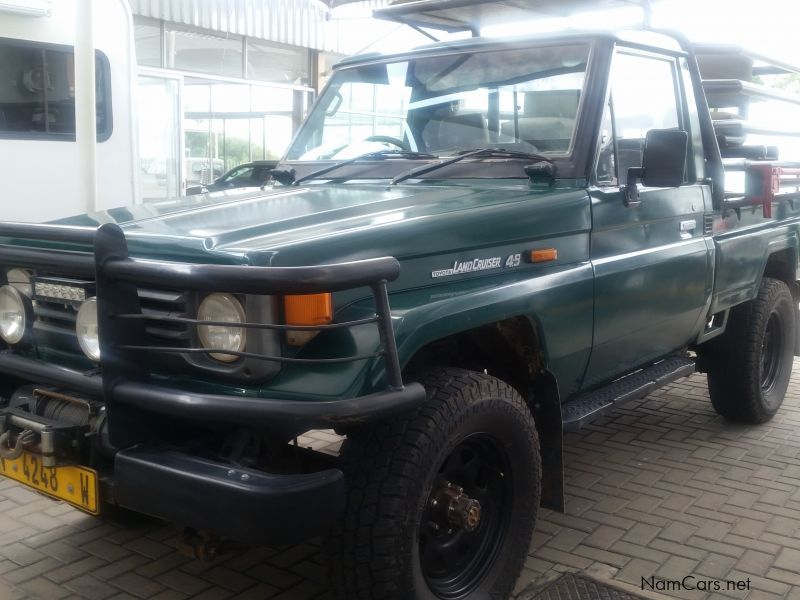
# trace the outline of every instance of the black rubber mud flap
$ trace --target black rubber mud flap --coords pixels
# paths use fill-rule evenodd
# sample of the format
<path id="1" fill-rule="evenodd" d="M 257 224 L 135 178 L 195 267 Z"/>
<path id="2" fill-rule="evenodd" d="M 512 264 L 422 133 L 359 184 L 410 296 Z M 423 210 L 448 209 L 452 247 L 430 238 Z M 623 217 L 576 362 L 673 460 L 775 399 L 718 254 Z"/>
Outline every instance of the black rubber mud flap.
<path id="1" fill-rule="evenodd" d="M 563 426 L 559 392 L 557 381 L 551 373 L 545 372 L 534 382 L 533 397 L 531 404 L 539 433 L 540 447 L 542 466 L 542 487 L 541 506 L 561 512 L 565 510 L 563 447 Z"/>

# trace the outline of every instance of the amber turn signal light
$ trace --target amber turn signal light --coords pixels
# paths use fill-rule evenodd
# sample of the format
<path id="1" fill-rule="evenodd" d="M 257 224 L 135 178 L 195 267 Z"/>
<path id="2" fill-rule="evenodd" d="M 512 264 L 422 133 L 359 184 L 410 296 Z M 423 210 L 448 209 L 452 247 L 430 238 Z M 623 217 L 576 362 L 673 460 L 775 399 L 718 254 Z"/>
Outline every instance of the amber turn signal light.
<path id="1" fill-rule="evenodd" d="M 558 254 L 557 249 L 553 248 L 543 248 L 531 250 L 529 254 L 530 262 L 535 263 L 551 261 L 558 259 Z"/>
<path id="2" fill-rule="evenodd" d="M 289 295 L 284 297 L 284 303 L 285 321 L 287 325 L 310 326 L 324 325 L 330 323 L 333 317 L 333 309 L 332 296 L 329 292 L 320 294 L 300 295 Z M 301 346 L 307 343 L 317 335 L 318 331 L 298 330 L 288 330 L 287 335 L 287 342 L 293 346 Z"/>
<path id="3" fill-rule="evenodd" d="M 332 318 L 332 296 L 330 293 L 302 295 L 289 295 L 284 298 L 286 323 L 290 325 L 298 325 L 309 326 L 326 324 L 331 322 Z"/>

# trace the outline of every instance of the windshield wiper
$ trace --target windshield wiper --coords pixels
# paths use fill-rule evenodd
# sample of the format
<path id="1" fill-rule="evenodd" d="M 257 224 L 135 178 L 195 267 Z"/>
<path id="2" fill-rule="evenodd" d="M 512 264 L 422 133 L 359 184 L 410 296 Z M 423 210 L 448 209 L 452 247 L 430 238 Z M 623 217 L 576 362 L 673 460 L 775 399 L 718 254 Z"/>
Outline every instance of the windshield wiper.
<path id="1" fill-rule="evenodd" d="M 431 154 L 404 150 L 393 150 L 389 149 L 367 153 L 343 160 L 323 168 L 311 172 L 295 180 L 292 185 L 296 186 L 307 180 L 320 177 L 339 168 L 362 160 L 394 158 L 429 159 L 434 159 L 439 157 Z"/>
<path id="2" fill-rule="evenodd" d="M 502 147 L 489 147 L 465 151 L 457 155 L 437 163 L 420 166 L 399 174 L 393 178 L 389 185 L 392 186 L 404 181 L 433 171 L 471 157 L 489 157 L 519 159 L 543 161 L 553 163 L 550 158 L 534 153 L 501 148 Z"/>

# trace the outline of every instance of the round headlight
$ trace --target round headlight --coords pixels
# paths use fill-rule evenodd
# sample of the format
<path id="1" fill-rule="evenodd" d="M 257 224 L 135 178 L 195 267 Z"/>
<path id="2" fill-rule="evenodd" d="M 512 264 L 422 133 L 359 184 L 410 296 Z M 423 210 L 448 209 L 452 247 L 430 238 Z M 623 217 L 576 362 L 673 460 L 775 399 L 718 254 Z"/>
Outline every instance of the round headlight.
<path id="1" fill-rule="evenodd" d="M 0 336 L 7 344 L 16 344 L 20 342 L 25 335 L 26 329 L 26 311 L 23 297 L 17 289 L 9 285 L 5 285 L 0 288 Z"/>
<path id="2" fill-rule="evenodd" d="M 202 321 L 222 322 L 236 324 L 245 322 L 245 311 L 241 304 L 233 295 L 215 293 L 208 296 L 202 301 L 198 309 L 197 320 Z M 218 325 L 198 325 L 198 333 L 200 341 L 204 348 L 211 349 L 228 350 L 236 352 L 244 351 L 246 344 L 246 334 L 245 329 L 241 327 Z M 210 353 L 211 357 L 223 362 L 231 362 L 237 360 L 238 356 L 232 354 Z"/>
<path id="3" fill-rule="evenodd" d="M 97 302 L 95 297 L 91 297 L 81 304 L 76 320 L 76 331 L 79 344 L 82 350 L 87 357 L 96 362 L 100 360 L 100 349 L 98 327 Z"/>
<path id="4" fill-rule="evenodd" d="M 25 269 L 15 268 L 7 271 L 7 280 L 9 285 L 17 290 L 22 294 L 28 297 L 32 296 L 31 272 Z"/>

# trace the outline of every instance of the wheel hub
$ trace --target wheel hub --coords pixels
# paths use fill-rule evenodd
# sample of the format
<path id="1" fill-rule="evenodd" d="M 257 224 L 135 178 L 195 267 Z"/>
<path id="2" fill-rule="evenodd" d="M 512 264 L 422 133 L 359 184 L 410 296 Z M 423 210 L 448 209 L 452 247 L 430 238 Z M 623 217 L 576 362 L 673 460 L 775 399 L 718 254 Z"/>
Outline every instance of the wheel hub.
<path id="1" fill-rule="evenodd" d="M 423 574 L 434 597 L 444 600 L 467 600 L 473 598 L 485 576 L 492 568 L 506 539 L 511 515 L 510 507 L 514 480 L 505 446 L 494 436 L 476 432 L 468 436 L 455 446 L 441 464 L 426 502 L 420 525 L 418 551 Z"/>
<path id="2" fill-rule="evenodd" d="M 481 517 L 481 506 L 479 502 L 465 494 L 463 488 L 445 481 L 432 495 L 430 508 L 431 524 L 436 531 L 444 530 L 450 533 L 455 529 L 461 529 L 468 532 L 472 532 L 478 527 Z"/>

